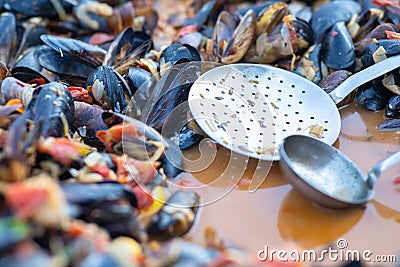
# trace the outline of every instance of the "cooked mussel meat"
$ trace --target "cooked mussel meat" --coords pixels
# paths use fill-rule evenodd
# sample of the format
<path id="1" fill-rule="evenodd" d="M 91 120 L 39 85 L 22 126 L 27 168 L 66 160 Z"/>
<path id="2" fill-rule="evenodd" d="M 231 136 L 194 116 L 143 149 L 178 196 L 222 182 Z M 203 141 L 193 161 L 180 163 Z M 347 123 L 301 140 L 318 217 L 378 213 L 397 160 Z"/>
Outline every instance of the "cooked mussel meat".
<path id="1" fill-rule="evenodd" d="M 294 64 L 295 55 L 304 52 L 313 42 L 313 33 L 308 23 L 295 18 L 291 14 L 283 18 L 281 23 L 274 28 L 270 33 L 263 33 L 258 36 L 255 44 L 247 52 L 245 59 L 247 61 L 257 63 L 272 63 L 280 59 L 291 57 Z"/>

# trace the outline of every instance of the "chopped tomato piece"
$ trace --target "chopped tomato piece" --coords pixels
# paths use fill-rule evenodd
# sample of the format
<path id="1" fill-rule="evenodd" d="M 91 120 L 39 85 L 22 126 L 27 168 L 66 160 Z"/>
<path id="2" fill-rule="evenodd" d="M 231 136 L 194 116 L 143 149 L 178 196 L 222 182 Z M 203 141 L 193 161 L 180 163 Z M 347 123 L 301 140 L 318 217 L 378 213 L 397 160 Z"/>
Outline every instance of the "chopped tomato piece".
<path id="1" fill-rule="evenodd" d="M 5 197 L 6 201 L 11 208 L 16 212 L 16 216 L 24 219 L 32 216 L 40 206 L 42 206 L 47 200 L 48 195 L 46 190 L 42 188 L 36 188 L 27 185 L 23 183 L 14 183 L 9 186 L 5 193 Z"/>
<path id="2" fill-rule="evenodd" d="M 120 123 L 122 124 L 115 125 L 109 129 L 107 130 L 101 130 L 96 133 L 97 138 L 98 138 L 102 141 L 106 148 L 108 152 L 113 152 L 113 148 L 115 144 L 122 141 L 122 136 L 123 134 L 128 135 L 135 137 L 139 136 L 138 135 L 137 130 L 135 125 L 131 123 Z"/>

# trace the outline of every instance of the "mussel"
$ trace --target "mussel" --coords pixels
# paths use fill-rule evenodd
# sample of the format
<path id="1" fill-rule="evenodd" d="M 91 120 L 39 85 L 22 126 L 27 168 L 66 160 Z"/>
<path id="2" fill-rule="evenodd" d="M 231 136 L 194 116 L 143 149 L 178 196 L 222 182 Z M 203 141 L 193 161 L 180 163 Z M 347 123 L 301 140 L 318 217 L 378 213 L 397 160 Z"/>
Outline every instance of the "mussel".
<path id="1" fill-rule="evenodd" d="M 189 191 L 176 191 L 167 201 L 155 216 L 153 216 L 151 222 L 147 228 L 147 231 L 151 239 L 160 240 L 167 240 L 173 237 L 181 236 L 187 233 L 194 221 L 198 207 L 199 201 L 199 196 L 195 192 Z"/>
<path id="2" fill-rule="evenodd" d="M 314 34 L 314 38 L 317 42 L 321 41 L 324 35 L 338 22 L 342 22 L 346 23 L 349 22 L 353 15 L 360 13 L 361 9 L 360 5 L 357 1 L 347 0 L 343 0 L 341 1 L 331 1 L 324 4 L 319 7 L 314 13 L 311 22 L 311 26 L 313 30 Z"/>
<path id="3" fill-rule="evenodd" d="M 93 96 L 94 100 L 104 109 L 112 109 L 113 111 L 120 112 L 124 111 L 128 104 L 126 99 L 130 99 L 131 95 L 128 87 L 125 81 L 115 70 L 110 67 L 106 66 L 100 66 L 93 72 L 89 76 L 85 85 L 89 90 Z M 127 95 L 125 98 L 125 93 Z"/>
<path id="4" fill-rule="evenodd" d="M 42 35 L 41 37 L 42 41 L 62 56 L 65 54 L 66 55 L 77 61 L 85 64 L 91 67 L 95 68 L 101 65 L 105 57 L 106 51 L 97 46 L 91 45 L 81 41 L 69 38 L 62 37 L 50 35 Z"/>
<path id="5" fill-rule="evenodd" d="M 360 87 L 357 93 L 356 100 L 360 104 L 367 109 L 375 111 L 384 109 L 388 101 L 394 94 L 383 86 L 382 80 L 377 79 Z"/>
<path id="6" fill-rule="evenodd" d="M 355 63 L 356 57 L 354 45 L 345 25 L 344 22 L 336 22 L 333 26 L 330 32 L 326 36 L 323 40 L 321 51 L 321 60 L 325 62 L 328 67 L 336 70 L 345 69 L 351 68 Z"/>

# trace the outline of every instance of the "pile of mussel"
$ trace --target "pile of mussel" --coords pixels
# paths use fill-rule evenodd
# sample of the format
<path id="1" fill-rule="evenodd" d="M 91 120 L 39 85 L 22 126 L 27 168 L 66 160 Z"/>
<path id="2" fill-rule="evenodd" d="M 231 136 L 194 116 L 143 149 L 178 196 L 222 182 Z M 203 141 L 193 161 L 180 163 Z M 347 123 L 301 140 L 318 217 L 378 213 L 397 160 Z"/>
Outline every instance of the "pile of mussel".
<path id="1" fill-rule="evenodd" d="M 177 5 L 187 5 L 182 13 L 159 16 L 156 9 L 158 2 L 134 0 L 130 1 L 108 0 L 38 0 L 26 1 L 4 0 L 0 2 L 0 82 L 0 266 L 176 266 L 199 266 L 252 265 L 240 255 L 239 249 L 227 246 L 211 228 L 207 229 L 205 245 L 194 244 L 183 237 L 191 228 L 196 219 L 200 198 L 194 191 L 171 188 L 168 182 L 183 171 L 181 149 L 186 149 L 202 139 L 202 133 L 191 120 L 186 103 L 191 85 L 205 71 L 200 62 L 223 64 L 242 62 L 270 64 L 295 72 L 317 84 L 328 93 L 353 73 L 400 52 L 400 5 L 394 1 L 255 1 L 202 0 L 198 1 L 170 1 Z M 377 128 L 383 131 L 400 130 L 400 71 L 396 70 L 365 84 L 347 99 L 347 104 L 356 101 L 358 105 L 373 111 L 386 109 L 386 120 Z M 179 106 L 183 106 L 179 116 L 181 128 L 174 131 L 162 131 L 168 117 Z M 155 35 L 171 42 L 163 48 L 156 41 Z"/>

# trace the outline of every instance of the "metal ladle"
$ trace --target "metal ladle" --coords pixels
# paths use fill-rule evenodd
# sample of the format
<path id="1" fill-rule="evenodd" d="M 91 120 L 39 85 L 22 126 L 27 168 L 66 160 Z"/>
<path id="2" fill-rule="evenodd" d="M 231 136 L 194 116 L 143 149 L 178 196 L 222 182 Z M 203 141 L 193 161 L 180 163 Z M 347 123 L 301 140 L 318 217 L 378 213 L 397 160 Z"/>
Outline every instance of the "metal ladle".
<path id="1" fill-rule="evenodd" d="M 325 143 L 314 138 L 302 135 L 292 135 L 284 139 L 280 148 L 280 156 L 281 154 L 280 166 L 283 173 L 289 182 L 302 194 L 322 206 L 330 208 L 343 208 L 357 206 L 364 204 L 371 198 L 373 191 L 373 186 L 382 172 L 400 161 L 400 151 L 395 153 L 374 165 L 366 178 L 359 168 L 347 157 L 341 152 L 335 148 Z"/>

